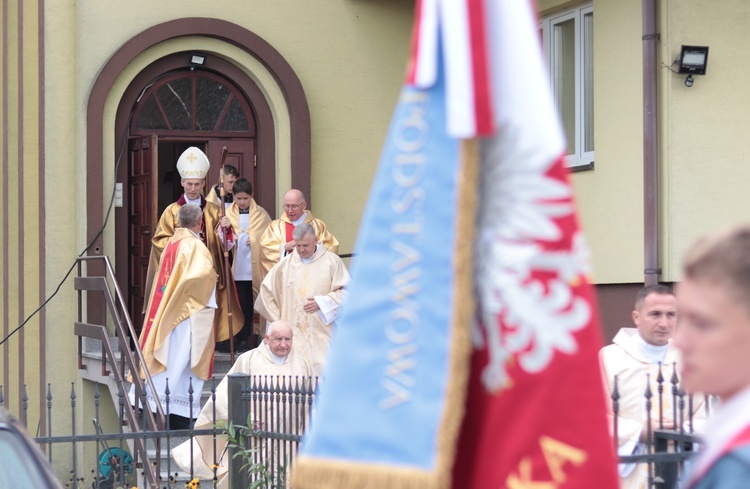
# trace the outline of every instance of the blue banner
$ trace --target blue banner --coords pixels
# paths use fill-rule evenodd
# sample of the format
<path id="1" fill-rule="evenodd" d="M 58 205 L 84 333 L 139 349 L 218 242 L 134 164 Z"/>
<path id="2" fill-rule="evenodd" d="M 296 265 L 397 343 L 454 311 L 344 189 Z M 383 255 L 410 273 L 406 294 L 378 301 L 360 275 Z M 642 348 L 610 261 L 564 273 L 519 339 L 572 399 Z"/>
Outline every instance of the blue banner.
<path id="1" fill-rule="evenodd" d="M 300 467 L 306 457 L 378 465 L 386 465 L 430 471 L 435 466 L 440 425 L 444 412 L 451 346 L 451 323 L 454 305 L 454 255 L 456 239 L 457 185 L 459 174 L 459 141 L 446 135 L 443 79 L 428 91 L 404 88 L 394 115 L 366 208 L 356 247 L 347 299 L 337 323 L 324 374 L 318 406 L 301 452 Z"/>

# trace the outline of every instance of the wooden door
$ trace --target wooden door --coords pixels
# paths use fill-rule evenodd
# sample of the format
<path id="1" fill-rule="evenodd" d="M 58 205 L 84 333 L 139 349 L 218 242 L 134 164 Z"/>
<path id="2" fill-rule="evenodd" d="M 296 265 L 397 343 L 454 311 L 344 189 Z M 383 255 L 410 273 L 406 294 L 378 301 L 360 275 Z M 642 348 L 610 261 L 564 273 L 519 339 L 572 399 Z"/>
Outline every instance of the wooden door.
<path id="1" fill-rule="evenodd" d="M 253 195 L 256 201 L 258 200 L 258 195 L 262 194 L 262 189 L 256 188 L 256 179 L 257 175 L 255 161 L 255 139 L 232 140 L 226 139 L 210 139 L 207 144 L 208 150 L 207 155 L 211 164 L 206 185 L 206 194 L 218 183 L 219 169 L 220 169 L 222 148 L 227 146 L 227 155 L 225 160 L 225 164 L 231 165 L 238 169 L 241 178 L 245 178 L 251 182 L 253 186 Z"/>
<path id="2" fill-rule="evenodd" d="M 128 284 L 129 312 L 136 331 L 140 332 L 143 318 L 144 294 L 153 231 L 158 221 L 156 199 L 158 192 L 158 147 L 156 134 L 129 139 L 130 168 L 128 182 L 128 253 L 129 275 Z"/>

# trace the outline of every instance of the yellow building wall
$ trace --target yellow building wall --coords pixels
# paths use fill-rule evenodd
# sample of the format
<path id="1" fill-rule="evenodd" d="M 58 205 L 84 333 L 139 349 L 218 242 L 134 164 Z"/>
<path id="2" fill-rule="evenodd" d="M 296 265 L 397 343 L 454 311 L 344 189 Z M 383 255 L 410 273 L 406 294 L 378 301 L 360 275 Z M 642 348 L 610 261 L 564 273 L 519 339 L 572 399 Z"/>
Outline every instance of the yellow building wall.
<path id="1" fill-rule="evenodd" d="M 26 411 L 30 423 L 36 423 L 40 416 L 39 401 L 43 396 L 44 386 L 40 379 L 40 326 L 39 315 L 32 316 L 21 329 L 10 336 L 40 305 L 40 223 L 39 186 L 39 79 L 38 12 L 36 2 L 9 2 L 1 22 L 3 47 L 2 110 L 0 152 L 2 156 L 3 186 L 6 190 L 0 200 L 0 215 L 7 219 L 7 227 L 0 225 L 0 261 L 3 296 L 0 302 L 0 317 L 3 323 L 1 339 L 6 341 L 0 347 L 0 384 L 3 384 L 4 405 L 21 418 Z M 25 393 L 29 400 L 27 412 L 23 398 Z"/>
<path id="2" fill-rule="evenodd" d="M 664 16 L 668 26 L 663 35 L 663 58 L 668 64 L 679 55 L 681 45 L 710 46 L 706 76 L 695 76 L 694 86 L 687 88 L 684 84 L 685 76 L 664 72 L 664 90 L 668 117 L 663 120 L 665 154 L 665 164 L 670 175 L 666 206 L 665 248 L 667 253 L 664 262 L 668 280 L 680 280 L 680 262 L 686 248 L 700 235 L 730 224 L 750 221 L 750 171 L 747 142 L 750 131 L 750 92 L 748 88 L 750 70 L 744 61 L 750 41 L 748 22 L 750 18 L 750 4 L 742 0 L 730 0 L 722 2 L 663 2 Z"/>
<path id="3" fill-rule="evenodd" d="M 749 220 L 750 196 L 746 189 L 750 174 L 745 140 L 750 129 L 750 117 L 745 109 L 750 101 L 747 85 L 749 71 L 741 61 L 750 38 L 747 28 L 750 4 L 741 0 L 734 0 L 710 5 L 696 0 L 677 2 L 657 1 L 658 28 L 661 38 L 657 45 L 658 68 L 659 172 L 659 249 L 662 281 L 672 282 L 680 280 L 680 263 L 685 250 L 699 235 L 726 225 Z M 572 176 L 584 229 L 591 248 L 595 283 L 636 283 L 643 280 L 642 57 L 642 2 L 638 0 L 594 0 L 595 170 L 576 173 Z M 681 44 L 710 46 L 708 72 L 704 77 L 696 76 L 693 88 L 684 86 L 685 76 L 672 73 L 667 68 L 679 54 Z M 539 0 L 540 15 L 545 15 L 581 3 L 556 0 Z"/>

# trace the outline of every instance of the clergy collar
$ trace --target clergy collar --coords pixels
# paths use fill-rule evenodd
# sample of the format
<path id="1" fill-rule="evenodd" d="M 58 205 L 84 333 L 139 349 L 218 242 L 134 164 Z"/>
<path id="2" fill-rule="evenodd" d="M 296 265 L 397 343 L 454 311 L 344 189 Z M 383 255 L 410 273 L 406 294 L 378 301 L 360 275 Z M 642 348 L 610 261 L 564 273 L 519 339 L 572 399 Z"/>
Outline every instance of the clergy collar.
<path id="1" fill-rule="evenodd" d="M 196 233 L 193 231 L 189 229 L 187 230 L 193 235 L 200 240 L 201 240 L 201 236 L 197 233 Z"/>
<path id="2" fill-rule="evenodd" d="M 276 365 L 283 365 L 285 362 L 288 355 L 283 357 L 278 356 L 273 353 L 268 345 L 265 341 L 263 343 L 271 358 Z"/>
<path id="3" fill-rule="evenodd" d="M 305 210 L 300 217 L 296 220 L 294 221 L 290 221 L 295 227 L 304 222 L 307 216 L 307 212 Z"/>
<path id="4" fill-rule="evenodd" d="M 205 205 L 206 200 L 202 197 L 204 196 L 199 196 L 199 199 L 193 200 L 189 200 L 186 195 L 186 194 L 183 193 L 179 199 L 178 198 L 177 204 L 181 206 L 187 204 L 192 204 L 200 206 L 202 210 L 203 209 Z"/>
<path id="5" fill-rule="evenodd" d="M 668 348 L 668 344 L 662 345 L 661 346 L 649 344 L 643 339 L 639 333 L 636 333 L 633 338 L 635 346 L 640 352 L 644 359 L 645 359 L 650 363 L 664 363 Z"/>
<path id="6" fill-rule="evenodd" d="M 312 263 L 321 245 L 319 242 L 316 246 L 315 252 L 308 258 L 304 258 L 298 253 L 300 259 L 304 264 L 308 264 Z"/>
<path id="7" fill-rule="evenodd" d="M 249 207 L 246 209 L 240 209 L 238 206 L 238 211 L 240 215 L 247 214 L 249 214 L 250 210 Z"/>

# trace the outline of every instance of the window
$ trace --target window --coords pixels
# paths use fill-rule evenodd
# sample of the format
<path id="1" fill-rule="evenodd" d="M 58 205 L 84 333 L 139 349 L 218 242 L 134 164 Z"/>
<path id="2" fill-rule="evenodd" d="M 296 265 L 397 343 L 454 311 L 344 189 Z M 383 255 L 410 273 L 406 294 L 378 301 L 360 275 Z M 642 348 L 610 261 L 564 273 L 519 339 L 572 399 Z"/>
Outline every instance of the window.
<path id="1" fill-rule="evenodd" d="M 592 165 L 594 160 L 593 52 L 593 8 L 591 4 L 574 8 L 543 17 L 541 27 L 544 50 L 549 63 L 552 89 L 566 137 L 568 151 L 567 158 L 568 167 L 583 167 Z"/>
<path id="2" fill-rule="evenodd" d="M 226 133 L 227 137 L 242 136 L 253 136 L 255 131 L 252 111 L 245 102 L 239 91 L 219 76 L 207 72 L 191 71 L 182 71 L 167 77 L 149 86 L 135 118 L 135 133 L 159 133 L 173 131 L 184 131 L 196 133 L 215 132 Z"/>

